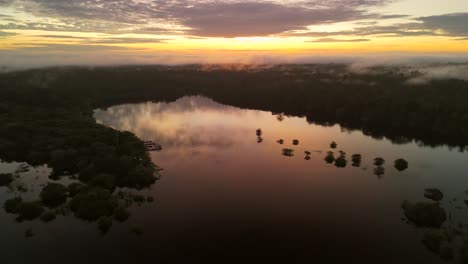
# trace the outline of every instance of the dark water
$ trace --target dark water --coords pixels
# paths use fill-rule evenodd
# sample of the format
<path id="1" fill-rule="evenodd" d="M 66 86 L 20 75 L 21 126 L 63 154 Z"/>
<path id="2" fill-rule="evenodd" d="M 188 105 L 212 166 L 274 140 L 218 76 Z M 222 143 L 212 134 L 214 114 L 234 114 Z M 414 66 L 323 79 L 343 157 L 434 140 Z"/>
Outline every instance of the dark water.
<path id="1" fill-rule="evenodd" d="M 404 221 L 400 205 L 403 200 L 422 201 L 424 188 L 439 187 L 447 197 L 463 201 L 468 185 L 468 172 L 467 154 L 446 147 L 428 148 L 415 143 L 396 145 L 385 139 L 377 140 L 364 135 L 359 131 L 343 131 L 339 126 L 325 127 L 308 124 L 304 118 L 279 116 L 268 112 L 248 110 L 222 105 L 204 97 L 185 97 L 171 103 L 147 103 L 117 106 L 94 112 L 97 122 L 122 130 L 131 131 L 144 140 L 153 140 L 163 145 L 163 151 L 152 153 L 153 161 L 163 169 L 161 179 L 147 192 L 156 198 L 156 202 L 133 209 L 131 218 L 123 224 L 115 224 L 105 237 L 97 232 L 95 225 L 69 217 L 60 218 L 51 224 L 35 223 L 14 223 L 14 217 L 0 213 L 1 234 L 0 241 L 2 255 L 16 260 L 8 263 L 29 263 L 40 257 L 44 259 L 68 256 L 67 263 L 92 257 L 96 261 L 126 262 L 141 259 L 158 263 L 240 262 L 245 263 L 279 262 L 284 263 L 443 263 L 422 245 L 420 231 Z M 364 157 L 360 168 L 352 167 L 350 160 L 346 168 L 339 168 L 325 162 L 324 158 L 332 141 L 339 143 L 335 153 L 344 150 L 349 160 L 352 154 L 359 153 Z M 385 175 L 375 176 L 373 161 L 377 156 L 386 159 Z M 393 168 L 393 161 L 399 158 L 409 160 L 409 169 L 400 172 Z M 143 235 L 137 236 L 128 231 L 133 226 L 141 226 L 144 230 Z M 28 239 L 24 237 L 24 229 L 33 227 L 37 235 Z M 282 148 L 295 149 L 295 157 L 282 156 Z M 263 143 L 257 143 L 256 128 L 263 129 Z M 15 165 L 2 165 L 0 173 L 15 170 Z M 2 203 L 9 195 L 8 189 L 0 189 Z M 467 219 L 463 211 L 453 211 L 462 219 Z M 312 152 L 310 160 L 304 160 L 306 150 Z M 292 139 L 300 140 L 299 146 L 293 146 Z M 284 146 L 277 143 L 277 139 L 285 139 Z"/>

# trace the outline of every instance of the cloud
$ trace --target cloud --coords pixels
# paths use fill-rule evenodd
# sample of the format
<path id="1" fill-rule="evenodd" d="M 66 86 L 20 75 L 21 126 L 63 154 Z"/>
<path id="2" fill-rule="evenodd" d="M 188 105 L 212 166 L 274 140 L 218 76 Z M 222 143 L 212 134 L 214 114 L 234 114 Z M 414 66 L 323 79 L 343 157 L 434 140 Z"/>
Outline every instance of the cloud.
<path id="1" fill-rule="evenodd" d="M 258 36 L 270 35 L 292 30 L 299 30 L 304 29 L 309 25 L 351 20 L 366 17 L 367 14 L 354 8 L 340 5 L 335 6 L 331 5 L 327 8 L 318 8 L 287 5 L 270 2 L 258 2 L 220 3 L 216 2 L 214 3 L 201 4 L 191 7 L 181 7 L 173 9 L 172 13 L 179 17 L 182 24 L 190 29 L 188 33 L 199 36 L 221 37 Z"/>
<path id="2" fill-rule="evenodd" d="M 369 39 L 344 39 L 326 38 L 320 38 L 320 39 L 309 41 L 305 41 L 308 42 L 324 43 L 339 42 L 366 42 L 371 40 Z"/>
<path id="3" fill-rule="evenodd" d="M 432 31 L 442 30 L 445 34 L 453 36 L 468 36 L 468 13 L 456 13 L 452 14 L 449 14 L 433 16 L 422 17 L 415 19 L 422 22 L 425 29 L 434 30 Z"/>
<path id="4" fill-rule="evenodd" d="M 434 16 L 412 18 L 414 22 L 402 23 L 398 23 L 386 26 L 381 26 L 372 24 L 363 26 L 358 26 L 351 30 L 330 32 L 311 32 L 291 33 L 286 35 L 318 37 L 349 36 L 391 36 L 395 37 L 416 36 L 435 36 L 458 37 L 468 37 L 468 13 L 455 13 L 453 14 L 449 14 Z"/>
<path id="5" fill-rule="evenodd" d="M 318 0 L 262 1 L 208 0 L 201 1 L 189 0 L 174 1 L 152 0 L 75 0 L 71 1 L 55 0 L 1 0 L 0 4 L 13 6 L 20 10 L 33 13 L 36 17 L 57 19 L 52 23 L 46 19 L 42 21 L 20 21 L 1 27 L 56 30 L 108 32 L 123 31 L 149 31 L 153 29 L 160 34 L 164 32 L 173 32 L 175 28 L 183 29 L 186 34 L 198 36 L 223 37 L 256 36 L 264 36 L 293 30 L 302 29 L 309 25 L 318 24 L 340 22 L 375 16 L 368 13 L 365 8 L 387 4 L 394 0 Z M 166 27 L 153 26 L 164 23 Z"/>
<path id="6" fill-rule="evenodd" d="M 15 33 L 0 31 L 0 38 L 5 37 L 16 35 L 16 33 Z"/>
<path id="7" fill-rule="evenodd" d="M 407 80 L 407 84 L 417 85 L 421 85 L 426 84 L 434 80 L 441 80 L 452 79 L 468 81 L 468 64 L 451 64 L 445 65 L 437 65 L 423 66 L 419 68 L 412 68 L 407 70 L 415 70 L 419 71 L 422 75 Z"/>

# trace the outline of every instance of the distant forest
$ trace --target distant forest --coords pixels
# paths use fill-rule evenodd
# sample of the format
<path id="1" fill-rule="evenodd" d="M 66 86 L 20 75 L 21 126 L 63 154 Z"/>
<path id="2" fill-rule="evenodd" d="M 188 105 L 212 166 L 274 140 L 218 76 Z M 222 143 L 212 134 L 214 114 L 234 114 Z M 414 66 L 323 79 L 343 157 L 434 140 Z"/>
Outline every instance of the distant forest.
<path id="1" fill-rule="evenodd" d="M 351 71 L 347 65 L 329 64 L 327 65 L 280 65 L 268 67 L 237 69 L 226 69 L 222 67 L 206 67 L 197 65 L 175 66 L 70 67 L 39 69 L 5 73 L 0 75 L 0 115 L 12 105 L 21 105 L 32 108 L 37 105 L 42 105 L 47 108 L 50 115 L 73 115 L 80 114 L 90 117 L 94 108 L 111 106 L 117 104 L 151 101 L 172 101 L 186 95 L 201 95 L 209 97 L 221 103 L 244 108 L 263 110 L 294 116 L 305 116 L 310 123 L 327 126 L 338 124 L 349 130 L 361 130 L 367 135 L 377 138 L 386 138 L 401 144 L 415 140 L 422 145 L 430 146 L 447 145 L 458 148 L 462 151 L 466 150 L 468 145 L 468 82 L 454 79 L 440 80 L 433 80 L 425 84 L 409 85 L 406 80 L 423 74 L 417 71 L 404 71 L 398 67 L 374 67 L 359 73 Z M 48 115 L 41 117 L 47 119 Z"/>

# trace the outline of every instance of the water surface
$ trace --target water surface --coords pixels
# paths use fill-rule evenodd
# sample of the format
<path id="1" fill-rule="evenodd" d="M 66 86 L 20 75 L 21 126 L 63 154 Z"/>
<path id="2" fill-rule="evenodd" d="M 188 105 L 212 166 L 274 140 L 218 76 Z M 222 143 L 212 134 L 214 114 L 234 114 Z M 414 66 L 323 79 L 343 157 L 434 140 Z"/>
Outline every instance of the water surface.
<path id="1" fill-rule="evenodd" d="M 344 131 L 338 126 L 324 127 L 307 123 L 305 118 L 283 116 L 269 112 L 243 109 L 219 104 L 205 97 L 185 97 L 170 103 L 147 103 L 117 106 L 95 112 L 97 121 L 117 129 L 131 131 L 144 140 L 153 140 L 165 146 L 162 152 L 152 154 L 154 162 L 164 169 L 162 178 L 153 189 L 158 202 L 154 210 L 144 212 L 145 217 L 155 226 L 149 228 L 160 241 L 169 241 L 168 248 L 195 255 L 220 256 L 232 254 L 246 256 L 253 255 L 274 260 L 279 258 L 303 260 L 331 259 L 342 260 L 346 259 L 384 261 L 436 262 L 440 261 L 422 246 L 416 230 L 404 221 L 400 205 L 403 200 L 421 200 L 424 188 L 437 187 L 444 191 L 448 197 L 462 199 L 468 186 L 466 154 L 445 147 L 431 148 L 412 143 L 401 145 L 392 144 L 389 140 L 371 138 L 358 131 Z M 325 162 L 324 158 L 332 140 L 338 143 L 338 150 L 346 151 L 348 160 L 353 153 L 363 154 L 363 161 L 360 168 L 351 167 L 351 161 L 346 168 L 338 168 Z M 377 177 L 373 172 L 375 156 L 386 159 L 385 174 Z M 403 157 L 411 163 L 408 170 L 400 172 L 393 168 L 393 161 Z M 282 156 L 282 148 L 293 148 L 295 157 Z M 258 144 L 255 132 L 259 128 L 263 129 L 262 142 Z M 306 150 L 312 152 L 310 161 L 304 159 Z M 301 141 L 297 147 L 291 143 L 294 139 Z M 277 139 L 284 139 L 284 146 L 277 143 Z"/>
<path id="2" fill-rule="evenodd" d="M 0 219 L 6 235 L 0 236 L 0 244 L 6 257 L 14 257 L 21 263 L 29 263 L 39 257 L 46 259 L 52 256 L 77 256 L 71 262 L 91 256 L 98 260 L 126 262 L 140 258 L 162 263 L 190 263 L 200 261 L 213 261 L 219 263 L 240 260 L 245 263 L 273 262 L 290 263 L 336 262 L 383 263 L 441 263 L 438 257 L 429 252 L 421 243 L 420 231 L 404 221 L 400 205 L 403 200 L 418 201 L 423 199 L 424 188 L 439 187 L 449 199 L 465 200 L 468 187 L 466 154 L 447 147 L 428 148 L 417 143 L 395 144 L 386 139 L 376 139 L 365 135 L 360 131 L 345 131 L 338 125 L 326 127 L 307 123 L 306 118 L 285 116 L 269 112 L 245 109 L 219 104 L 206 97 L 184 97 L 174 102 L 146 103 L 122 105 L 94 111 L 97 122 L 120 130 L 131 131 L 144 140 L 153 140 L 162 145 L 164 151 L 151 153 L 153 161 L 163 169 L 161 179 L 145 193 L 156 198 L 155 203 L 133 208 L 131 218 L 126 223 L 114 224 L 110 232 L 104 236 L 98 233 L 95 225 L 69 217 L 61 217 L 52 223 L 15 223 L 14 217 L 1 212 Z M 338 168 L 323 161 L 327 151 L 344 151 L 349 161 L 345 168 Z M 375 175 L 373 161 L 377 156 L 386 159 L 385 175 Z M 409 161 L 409 168 L 401 173 L 393 167 L 393 161 L 401 157 Z M 350 156 L 357 153 L 364 157 L 360 167 L 351 167 Z M 31 169 L 25 180 L 47 172 L 45 167 Z M 0 186 L 0 197 L 2 201 L 14 195 L 10 190 Z M 13 172 L 18 164 L 1 164 L 0 172 Z M 32 226 L 37 235 L 32 238 L 24 238 L 24 229 Z M 135 226 L 141 226 L 145 233 L 137 237 L 128 230 Z M 287 157 L 282 155 L 282 148 L 294 149 L 294 157 Z M 458 210 L 449 213 L 467 219 L 464 211 Z M 263 129 L 262 142 L 258 143 L 257 128 Z M 338 142 L 338 149 L 329 149 L 332 141 Z M 310 160 L 305 159 L 305 151 L 311 151 Z M 291 143 L 296 138 L 301 142 L 296 146 Z M 282 145 L 277 143 L 278 138 L 286 142 Z"/>

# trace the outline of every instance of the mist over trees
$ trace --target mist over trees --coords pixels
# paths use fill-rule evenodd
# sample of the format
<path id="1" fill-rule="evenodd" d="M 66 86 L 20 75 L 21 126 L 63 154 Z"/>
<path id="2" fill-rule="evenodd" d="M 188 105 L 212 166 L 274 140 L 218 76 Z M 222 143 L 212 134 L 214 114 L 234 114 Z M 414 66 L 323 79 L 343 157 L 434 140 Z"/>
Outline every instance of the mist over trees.
<path id="1" fill-rule="evenodd" d="M 433 80 L 425 84 L 415 86 L 408 84 L 408 80 L 423 76 L 424 72 L 412 71 L 398 67 L 376 66 L 367 71 L 357 72 L 349 69 L 348 65 L 334 64 L 321 65 L 282 65 L 254 68 L 208 67 L 196 65 L 178 66 L 137 66 L 89 68 L 77 67 L 52 68 L 8 73 L 0 75 L 1 93 L 10 93 L 11 100 L 32 106 L 36 104 L 56 105 L 55 115 L 69 111 L 70 107 L 84 106 L 83 110 L 72 112 L 88 111 L 88 117 L 93 108 L 110 106 L 115 104 L 148 101 L 172 101 L 186 95 L 204 95 L 222 103 L 247 108 L 279 112 L 294 116 L 305 116 L 310 123 L 328 126 L 338 124 L 349 130 L 361 130 L 367 135 L 377 138 L 387 138 L 396 143 L 405 143 L 415 140 L 424 145 L 433 146 L 445 144 L 464 150 L 468 143 L 468 83 L 462 80 L 452 79 Z"/>

